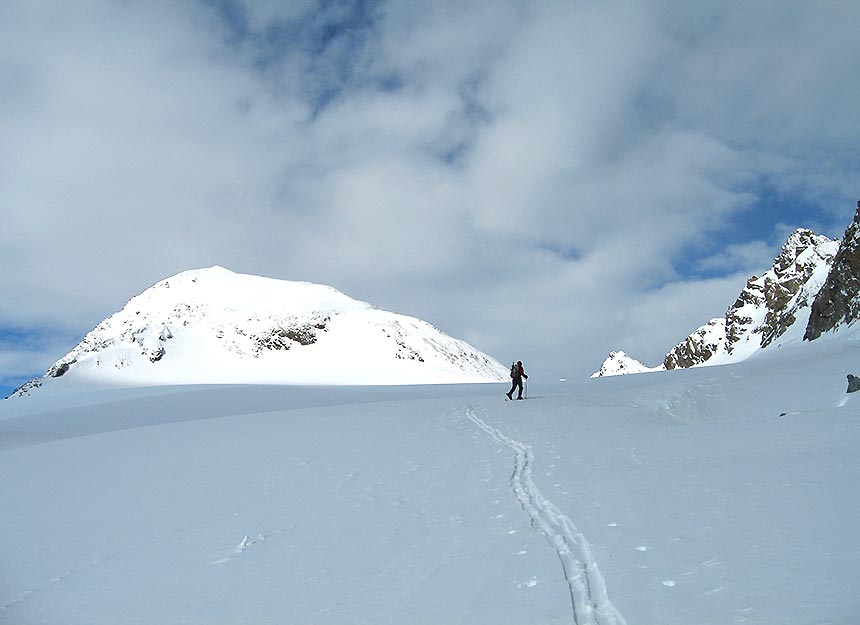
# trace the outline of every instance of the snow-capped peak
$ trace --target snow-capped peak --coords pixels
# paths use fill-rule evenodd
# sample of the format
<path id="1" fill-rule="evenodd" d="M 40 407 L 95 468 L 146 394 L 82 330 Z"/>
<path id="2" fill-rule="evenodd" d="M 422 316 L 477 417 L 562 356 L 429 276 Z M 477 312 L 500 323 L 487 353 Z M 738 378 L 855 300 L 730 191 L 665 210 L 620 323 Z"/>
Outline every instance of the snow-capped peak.
<path id="1" fill-rule="evenodd" d="M 150 312 L 159 311 L 163 312 L 178 301 L 191 306 L 203 305 L 213 310 L 221 308 L 225 310 L 247 310 L 259 315 L 282 312 L 286 306 L 292 314 L 315 312 L 340 312 L 371 308 L 370 304 L 352 299 L 332 287 L 308 282 L 289 281 L 236 273 L 218 265 L 204 269 L 188 270 L 161 281 L 129 301 L 125 309 L 138 307 L 145 308 Z"/>
<path id="2" fill-rule="evenodd" d="M 611 354 L 592 378 L 625 373 L 721 364 L 742 361 L 758 351 L 773 345 L 801 340 L 812 302 L 825 283 L 831 266 L 840 247 L 840 242 L 804 229 L 798 229 L 789 236 L 771 268 L 760 277 L 754 275 L 749 279 L 733 305 L 729 307 L 724 318 L 713 319 L 697 329 L 668 352 L 661 366 L 648 367 L 633 359 L 634 366 L 620 367 Z"/>
<path id="3" fill-rule="evenodd" d="M 648 372 L 662 369 L 662 367 L 650 368 L 639 361 L 631 357 L 621 350 L 611 352 L 604 362 L 599 371 L 592 374 L 591 378 L 619 375 Z"/>
<path id="4" fill-rule="evenodd" d="M 235 273 L 217 265 L 206 269 L 186 271 L 159 282 L 129 301 L 123 309 L 100 323 L 73 350 L 54 364 L 45 375 L 24 385 L 16 394 L 25 394 L 49 381 L 72 387 L 84 381 L 124 385 L 222 383 L 345 384 L 407 384 L 505 381 L 508 373 L 503 365 L 462 341 L 448 336 L 422 320 L 382 310 L 352 298 L 329 286 Z"/>

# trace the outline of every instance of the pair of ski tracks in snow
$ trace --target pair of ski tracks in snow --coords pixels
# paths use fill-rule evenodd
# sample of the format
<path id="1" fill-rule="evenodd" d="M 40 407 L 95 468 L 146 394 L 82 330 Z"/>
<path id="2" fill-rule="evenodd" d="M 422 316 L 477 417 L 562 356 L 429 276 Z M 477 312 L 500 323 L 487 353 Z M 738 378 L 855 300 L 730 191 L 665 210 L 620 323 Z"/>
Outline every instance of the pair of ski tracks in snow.
<path id="1" fill-rule="evenodd" d="M 531 447 L 510 438 L 481 418 L 473 407 L 466 407 L 466 417 L 495 440 L 513 450 L 515 457 L 514 471 L 511 477 L 511 486 L 514 494 L 524 510 L 530 517 L 532 526 L 543 535 L 556 552 L 561 562 L 570 594 L 575 625 L 626 625 L 624 618 L 609 600 L 605 583 L 586 539 L 567 516 L 562 513 L 555 505 L 544 497 L 532 480 L 531 469 L 534 459 Z"/>

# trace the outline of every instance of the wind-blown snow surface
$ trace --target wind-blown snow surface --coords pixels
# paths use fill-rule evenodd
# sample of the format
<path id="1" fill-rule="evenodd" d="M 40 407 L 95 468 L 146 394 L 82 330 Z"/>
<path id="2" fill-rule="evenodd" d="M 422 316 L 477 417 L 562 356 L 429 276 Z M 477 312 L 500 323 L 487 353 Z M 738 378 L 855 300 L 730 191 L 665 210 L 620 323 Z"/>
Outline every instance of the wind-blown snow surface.
<path id="1" fill-rule="evenodd" d="M 542 386 L 532 379 L 529 401 L 504 402 L 502 385 L 477 386 L 312 388 L 269 386 L 161 387 L 35 396 L 0 403 L 0 504 L 3 510 L 0 554 L 0 622 L 21 625 L 376 623 L 719 625 L 733 623 L 796 625 L 860 623 L 860 534 L 856 529 L 860 512 L 860 397 L 845 394 L 847 372 L 859 373 L 860 340 L 845 332 L 807 344 L 789 345 L 732 365 Z"/>

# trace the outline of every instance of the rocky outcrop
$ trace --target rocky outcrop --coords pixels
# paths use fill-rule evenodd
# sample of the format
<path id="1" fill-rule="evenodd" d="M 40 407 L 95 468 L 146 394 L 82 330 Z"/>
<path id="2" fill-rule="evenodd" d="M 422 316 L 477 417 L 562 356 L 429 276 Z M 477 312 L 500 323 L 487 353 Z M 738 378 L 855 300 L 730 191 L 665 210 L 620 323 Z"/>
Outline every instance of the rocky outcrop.
<path id="1" fill-rule="evenodd" d="M 860 317 L 860 200 L 852 223 L 847 229 L 825 282 L 815 298 L 804 336 L 804 340 L 814 340 L 824 333 L 852 323 Z"/>
<path id="2" fill-rule="evenodd" d="M 728 309 L 724 323 L 724 336 L 727 343 L 733 345 L 737 343 L 745 332 L 754 325 L 755 321 L 754 317 L 740 311 L 754 312 L 764 306 L 765 300 L 761 278 L 753 275 L 747 282 L 734 304 Z"/>
<path id="3" fill-rule="evenodd" d="M 821 288 L 838 249 L 838 242 L 827 237 L 818 235 L 806 229 L 798 229 L 789 237 L 774 261 L 772 268 L 759 277 L 751 277 L 735 303 L 726 313 L 726 353 L 731 354 L 739 349 L 767 347 L 780 337 L 800 319 L 805 319 L 806 311 Z"/>
<path id="4" fill-rule="evenodd" d="M 688 368 L 705 362 L 719 352 L 725 349 L 726 337 L 726 318 L 717 318 L 712 320 L 707 324 L 699 328 L 669 352 L 664 359 L 663 366 L 667 371 L 679 368 Z"/>
<path id="5" fill-rule="evenodd" d="M 729 307 L 724 318 L 713 319 L 707 324 L 697 329 L 668 353 L 662 364 L 666 370 L 743 360 L 756 350 L 767 347 L 784 335 L 800 319 L 804 319 L 806 310 L 821 287 L 838 248 L 838 242 L 805 229 L 798 229 L 788 237 L 772 267 L 761 276 L 754 276 L 749 279 L 733 305 Z"/>
<path id="6" fill-rule="evenodd" d="M 798 323 L 804 323 L 814 299 L 828 279 L 828 273 L 838 257 L 839 242 L 805 229 L 798 229 L 788 237 L 772 267 L 761 276 L 752 276 L 728 310 L 724 318 L 718 318 L 699 328 L 668 352 L 661 367 L 650 368 L 620 352 L 636 365 L 621 366 L 611 354 L 594 377 L 663 369 L 670 370 L 710 364 L 721 364 L 744 360 L 756 351 L 778 342 L 790 329 L 795 328 L 794 334 L 799 341 Z M 857 295 L 860 284 L 860 227 L 856 217 L 852 236 L 855 243 L 853 254 L 841 254 L 852 268 L 838 274 L 849 273 L 850 278 L 835 279 L 837 294 L 854 292 L 853 304 L 848 304 L 848 296 L 832 297 L 834 301 L 847 300 L 838 306 L 834 303 L 822 307 L 828 311 L 840 310 L 836 316 L 856 318 L 860 300 Z"/>
<path id="7" fill-rule="evenodd" d="M 254 356 L 258 357 L 267 350 L 273 351 L 282 350 L 288 350 L 294 345 L 306 346 L 314 344 L 317 340 L 317 330 L 325 330 L 325 322 L 318 322 L 313 324 L 294 325 L 286 328 L 277 325 L 262 332 L 251 336 L 252 344 L 251 350 Z M 241 327 L 233 330 L 241 334 Z"/>

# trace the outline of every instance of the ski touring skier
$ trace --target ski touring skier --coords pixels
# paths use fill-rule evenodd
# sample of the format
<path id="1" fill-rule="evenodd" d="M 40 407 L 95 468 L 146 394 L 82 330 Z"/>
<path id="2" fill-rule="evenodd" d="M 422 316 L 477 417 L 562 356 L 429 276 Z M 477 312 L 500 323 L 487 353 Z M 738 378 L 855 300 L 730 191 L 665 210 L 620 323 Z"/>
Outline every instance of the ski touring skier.
<path id="1" fill-rule="evenodd" d="M 513 392 L 518 389 L 518 393 L 517 400 L 523 400 L 523 379 L 528 379 L 528 375 L 525 374 L 522 361 L 518 361 L 512 365 L 510 375 L 512 382 L 512 386 L 510 390 L 506 395 L 508 399 L 513 400 Z"/>

